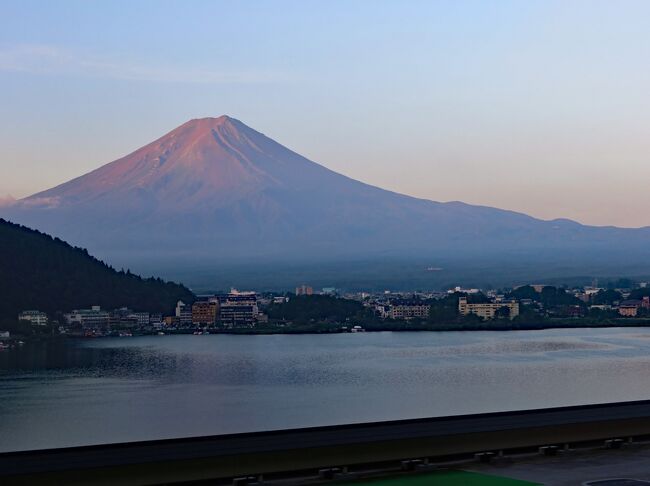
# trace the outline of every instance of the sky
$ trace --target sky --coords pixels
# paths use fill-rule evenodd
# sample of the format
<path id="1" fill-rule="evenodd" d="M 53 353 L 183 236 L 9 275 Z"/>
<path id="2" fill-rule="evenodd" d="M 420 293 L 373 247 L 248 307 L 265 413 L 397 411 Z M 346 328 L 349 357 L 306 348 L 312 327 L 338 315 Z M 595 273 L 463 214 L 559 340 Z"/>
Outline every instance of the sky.
<path id="1" fill-rule="evenodd" d="M 229 114 L 310 159 L 353 178 L 391 190 L 438 201 L 458 200 L 524 212 L 543 219 L 570 218 L 588 224 L 634 227 L 650 225 L 650 27 L 650 1 L 459 1 L 163 1 L 59 1 L 1 0 L 0 13 L 0 202 L 9 195 L 18 198 L 52 187 L 130 153 L 191 118 Z"/>

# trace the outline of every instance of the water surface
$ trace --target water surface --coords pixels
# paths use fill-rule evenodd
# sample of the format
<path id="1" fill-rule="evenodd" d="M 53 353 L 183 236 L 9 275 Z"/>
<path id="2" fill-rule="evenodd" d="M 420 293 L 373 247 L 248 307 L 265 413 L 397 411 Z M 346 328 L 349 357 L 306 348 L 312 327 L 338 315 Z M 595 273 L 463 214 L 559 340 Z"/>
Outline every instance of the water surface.
<path id="1" fill-rule="evenodd" d="M 195 336 L 191 335 L 75 340 L 27 345 L 22 349 L 0 352 L 0 451 L 18 450 L 323 425 L 645 399 L 650 399 L 650 328 L 616 328 L 502 332 L 441 332 L 250 336 L 226 335 Z"/>

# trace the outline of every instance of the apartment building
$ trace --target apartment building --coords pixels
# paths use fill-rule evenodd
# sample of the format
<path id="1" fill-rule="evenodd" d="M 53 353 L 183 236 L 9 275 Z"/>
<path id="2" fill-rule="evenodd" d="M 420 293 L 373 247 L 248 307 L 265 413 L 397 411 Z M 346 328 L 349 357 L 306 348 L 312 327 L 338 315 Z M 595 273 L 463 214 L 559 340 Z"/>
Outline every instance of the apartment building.
<path id="1" fill-rule="evenodd" d="M 390 319 L 403 320 L 408 320 L 416 318 L 423 319 L 429 318 L 430 305 L 418 300 L 395 300 L 389 303 L 389 308 L 386 314 Z"/>
<path id="2" fill-rule="evenodd" d="M 508 310 L 510 320 L 519 315 L 519 303 L 515 301 L 504 301 L 481 303 L 468 303 L 466 297 L 459 297 L 458 310 L 460 314 L 465 316 L 470 314 L 474 314 L 484 319 L 494 319 L 499 309 L 507 308 Z"/>

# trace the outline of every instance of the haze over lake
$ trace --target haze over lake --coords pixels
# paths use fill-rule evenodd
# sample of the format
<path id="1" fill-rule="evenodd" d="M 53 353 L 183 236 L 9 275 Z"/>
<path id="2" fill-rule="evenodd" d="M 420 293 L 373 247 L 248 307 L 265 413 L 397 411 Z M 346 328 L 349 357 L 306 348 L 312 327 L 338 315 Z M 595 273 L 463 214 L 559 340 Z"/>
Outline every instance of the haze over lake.
<path id="1" fill-rule="evenodd" d="M 504 332 L 443 332 L 246 336 L 224 335 L 196 336 L 192 335 L 97 339 L 28 344 L 24 348 L 0 353 L 0 451 L 5 451 L 314 426 L 632 400 L 650 398 L 650 328 L 613 328 Z"/>

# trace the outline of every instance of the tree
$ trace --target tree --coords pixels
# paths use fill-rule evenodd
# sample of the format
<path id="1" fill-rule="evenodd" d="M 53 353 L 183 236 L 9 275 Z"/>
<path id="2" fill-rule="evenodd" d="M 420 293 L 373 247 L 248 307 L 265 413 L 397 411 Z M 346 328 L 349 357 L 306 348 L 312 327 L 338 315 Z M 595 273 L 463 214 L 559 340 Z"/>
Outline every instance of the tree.
<path id="1" fill-rule="evenodd" d="M 367 318 L 367 309 L 359 302 L 352 300 L 325 295 L 307 295 L 303 296 L 293 296 L 286 302 L 270 305 L 268 311 L 269 318 L 276 320 L 286 320 L 301 324 L 312 322 L 322 322 L 343 323 L 348 320 L 359 319 L 359 320 Z"/>
<path id="2" fill-rule="evenodd" d="M 612 289 L 602 290 L 592 296 L 591 300 L 592 304 L 599 305 L 612 305 L 614 302 L 623 300 L 622 294 Z"/>
<path id="3" fill-rule="evenodd" d="M 109 309 L 125 306 L 138 310 L 156 312 L 171 312 L 176 301 L 192 302 L 194 297 L 191 291 L 181 285 L 152 278 L 146 279 L 128 272 L 117 272 L 103 262 L 89 255 L 85 250 L 73 247 L 59 239 L 0 219 L 0 296 L 0 316 L 14 318 L 23 310 L 38 309 L 49 314 L 97 305 Z"/>
<path id="4" fill-rule="evenodd" d="M 528 285 L 524 285 L 514 289 L 508 294 L 508 298 L 520 300 L 523 299 L 530 299 L 534 301 L 540 301 L 541 296 L 532 286 Z"/>
<path id="5" fill-rule="evenodd" d="M 640 288 L 632 290 L 628 298 L 630 299 L 637 300 L 641 300 L 646 296 L 650 296 L 650 288 L 646 287 L 644 288 Z"/>
<path id="6" fill-rule="evenodd" d="M 607 284 L 607 288 L 610 289 L 617 289 L 615 288 L 628 289 L 634 287 L 634 283 L 631 279 L 627 278 L 620 278 L 617 280 L 613 281 L 609 281 Z"/>

